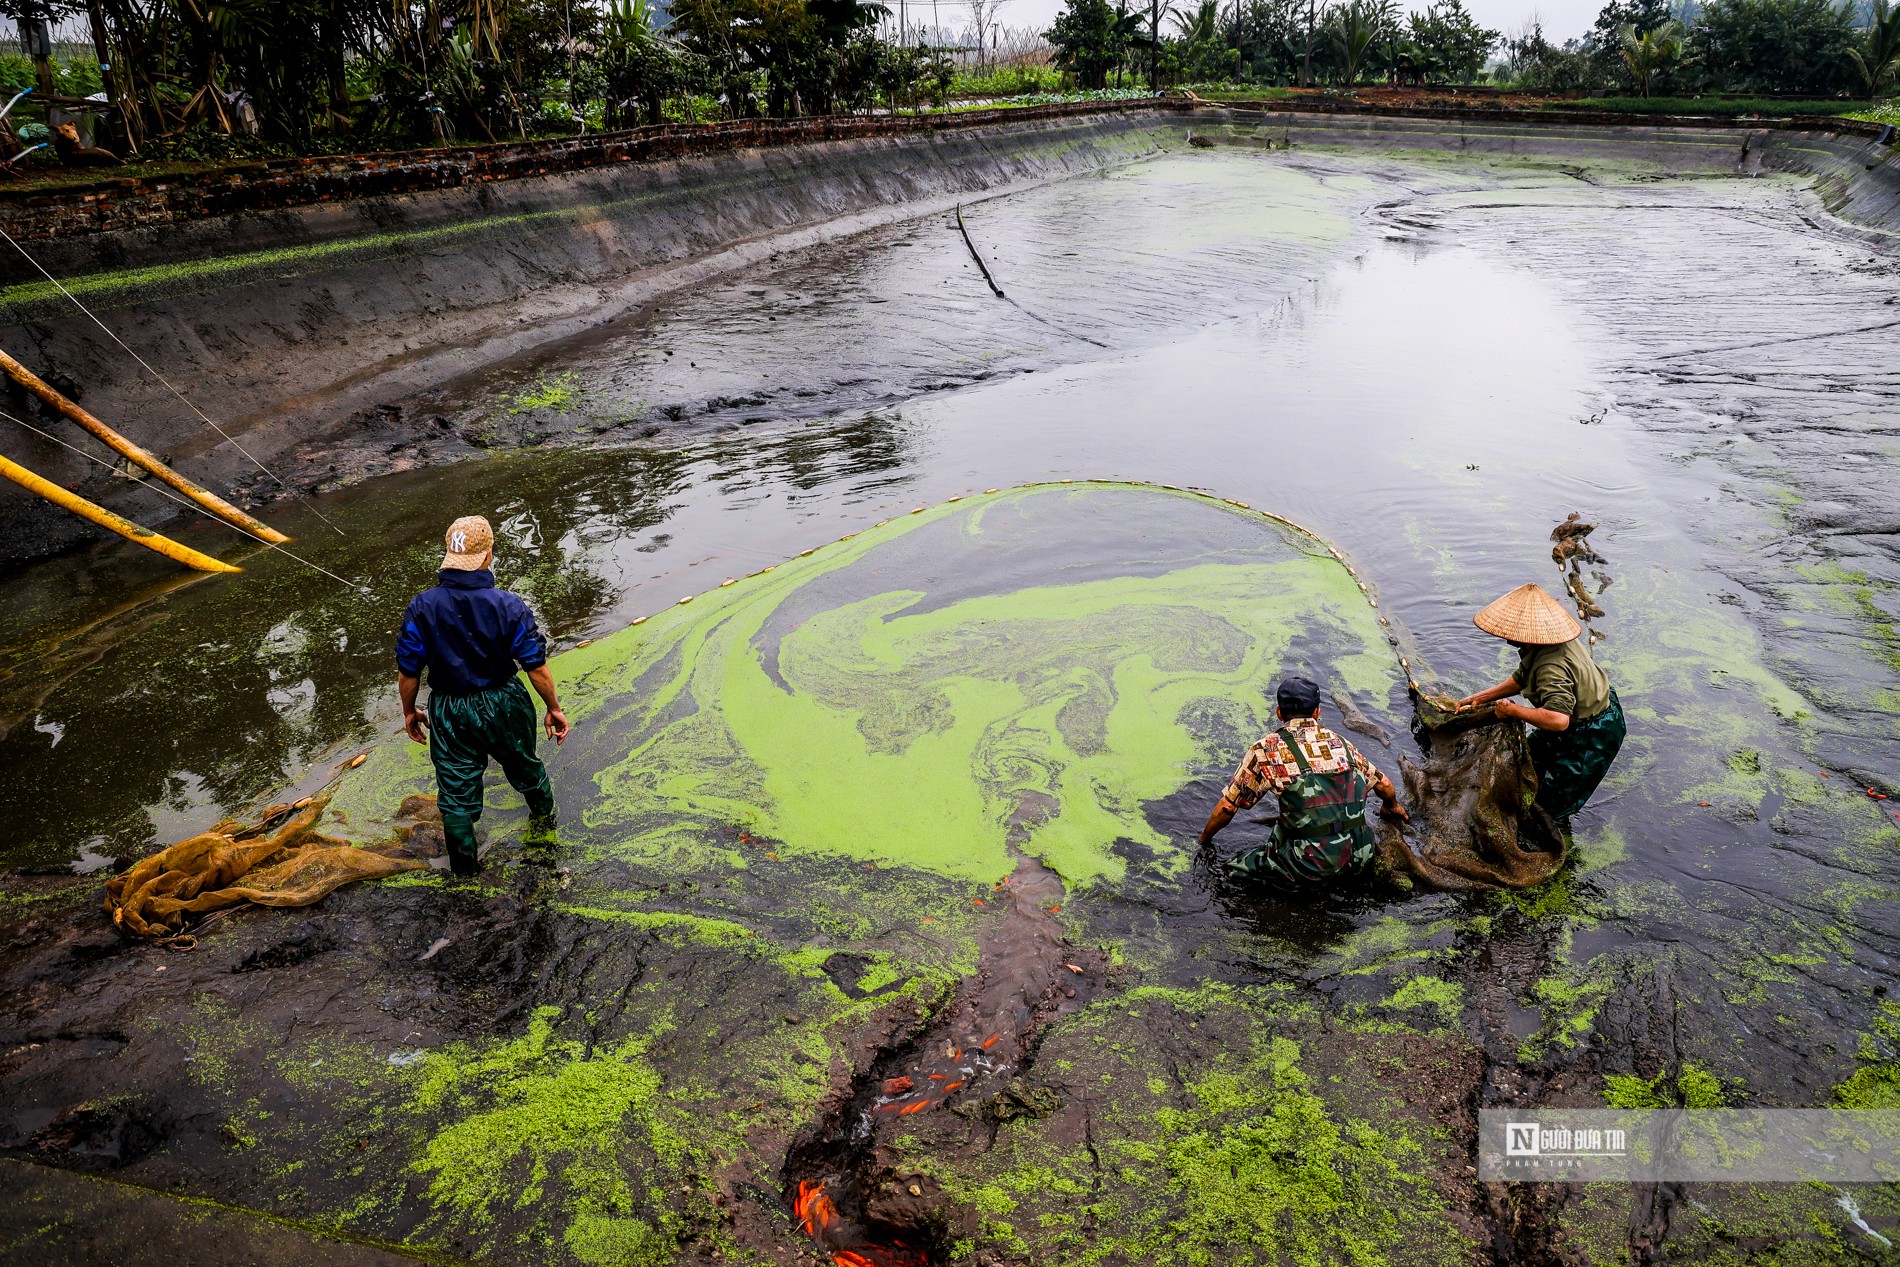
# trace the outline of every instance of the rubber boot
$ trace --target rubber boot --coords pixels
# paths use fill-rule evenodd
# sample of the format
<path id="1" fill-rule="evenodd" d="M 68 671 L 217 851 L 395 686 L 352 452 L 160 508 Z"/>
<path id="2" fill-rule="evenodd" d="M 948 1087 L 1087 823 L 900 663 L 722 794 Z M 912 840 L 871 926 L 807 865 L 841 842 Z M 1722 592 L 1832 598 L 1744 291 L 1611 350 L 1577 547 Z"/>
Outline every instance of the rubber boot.
<path id="1" fill-rule="evenodd" d="M 523 840 L 532 843 L 552 842 L 558 822 L 556 806 L 551 792 L 530 793 L 527 797 L 529 817 Z"/>
<path id="2" fill-rule="evenodd" d="M 478 847 L 475 832 L 475 819 L 460 815 L 443 814 L 441 819 L 452 871 L 455 876 L 467 878 L 476 876 L 480 870 L 477 854 Z"/>

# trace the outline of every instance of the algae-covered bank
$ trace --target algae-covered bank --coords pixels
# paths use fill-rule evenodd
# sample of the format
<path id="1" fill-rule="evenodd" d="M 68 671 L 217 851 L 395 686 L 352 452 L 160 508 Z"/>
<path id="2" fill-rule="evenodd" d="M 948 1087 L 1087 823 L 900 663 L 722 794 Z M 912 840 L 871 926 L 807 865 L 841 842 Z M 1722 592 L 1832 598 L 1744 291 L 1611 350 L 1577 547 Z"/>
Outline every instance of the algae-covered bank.
<path id="1" fill-rule="evenodd" d="M 116 1263 L 163 1251 L 217 1263 L 1554 1264 L 1881 1262 L 1900 1234 L 1893 1184 L 1489 1184 L 1474 1170 L 1480 1110 L 1622 1106 L 1900 1107 L 1895 890 L 1900 871 L 1900 557 L 1900 386 L 1888 351 L 1900 314 L 1900 260 L 1870 192 L 1731 154 L 1712 139 L 1565 130 L 1562 142 L 1233 119 L 1197 149 L 1155 132 L 1076 177 L 1011 189 L 942 209 L 752 258 L 614 319 L 389 397 L 387 431 L 331 431 L 282 457 L 334 477 L 264 513 L 339 584 L 278 553 L 238 554 L 244 573 L 180 583 L 127 548 L 89 548 L 12 572 L 0 584 L 0 921 L 0 1259 Z M 1194 837 L 1243 747 L 1270 721 L 1268 687 L 1295 668 L 1326 684 L 1328 714 L 1385 769 L 1416 759 L 1406 681 L 1469 692 L 1508 667 L 1469 614 L 1523 580 L 1552 581 L 1550 527 L 1573 510 L 1595 523 L 1598 656 L 1625 702 L 1631 736 L 1554 881 L 1508 895 L 1373 886 L 1290 903 L 1235 883 L 1222 864 L 1265 831 L 1244 815 L 1206 852 Z M 397 733 L 390 646 L 405 599 L 431 580 L 447 519 L 467 512 L 495 523 L 500 578 L 539 610 L 575 731 L 547 755 L 564 815 L 556 845 L 526 845 L 522 802 L 494 779 L 479 880 L 428 870 L 346 887 L 310 909 L 229 913 L 172 947 L 126 941 L 98 909 L 104 875 L 164 843 L 321 785 L 354 752 L 323 829 L 361 841 L 432 841 L 424 756 Z"/>

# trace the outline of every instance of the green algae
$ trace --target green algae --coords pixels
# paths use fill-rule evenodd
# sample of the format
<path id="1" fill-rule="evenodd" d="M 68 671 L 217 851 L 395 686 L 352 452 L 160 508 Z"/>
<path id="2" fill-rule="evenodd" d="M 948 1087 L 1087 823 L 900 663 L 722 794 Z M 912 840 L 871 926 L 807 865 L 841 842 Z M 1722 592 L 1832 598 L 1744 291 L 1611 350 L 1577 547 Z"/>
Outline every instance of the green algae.
<path id="1" fill-rule="evenodd" d="M 1295 642 L 1321 638 L 1334 649 L 1326 668 L 1349 689 L 1383 701 L 1397 685 L 1397 670 L 1367 598 L 1340 563 L 1260 517 L 1203 497 L 1124 485 L 1027 488 L 928 509 L 671 608 L 647 622 L 557 657 L 555 668 L 575 731 L 564 758 L 590 770 L 594 786 L 578 816 L 595 860 L 694 859 L 706 866 L 740 866 L 749 851 L 731 842 L 732 826 L 784 857 L 848 857 L 987 884 L 1008 875 L 1015 850 L 1037 856 L 1073 883 L 1124 874 L 1118 842 L 1141 844 L 1179 870 L 1191 851 L 1152 828 L 1144 809 L 1230 756 L 1234 737 L 1262 731 L 1272 720 L 1263 690 L 1292 655 Z M 1055 559 L 1033 583 L 956 586 L 948 597 L 922 578 L 1023 567 L 1040 530 L 1132 514 L 1217 538 L 1217 545 L 1132 577 Z M 384 744 L 338 802 L 347 813 L 427 787 L 426 756 L 410 745 Z"/>
<path id="2" fill-rule="evenodd" d="M 1567 967 L 1563 970 L 1540 978 L 1531 989 L 1531 1000 L 1543 1010 L 1544 1020 L 1538 1032 L 1520 1045 L 1519 1059 L 1528 1061 L 1537 1058 L 1554 1046 L 1573 1048 L 1594 1028 L 1597 1009 L 1608 996 L 1611 988 L 1611 981 L 1600 971 Z"/>
<path id="3" fill-rule="evenodd" d="M 676 912 L 616 909 L 599 906 L 562 903 L 554 905 L 551 909 L 590 920 L 619 924 L 715 946 L 744 946 L 755 942 L 759 935 L 756 930 L 734 921 Z"/>
<path id="4" fill-rule="evenodd" d="M 1900 1004 L 1890 1000 L 1883 1000 L 1875 1017 L 1871 1031 L 1863 1034 L 1856 1054 L 1863 1066 L 1834 1089 L 1833 1100 L 1837 1106 L 1849 1109 L 1900 1109 Z"/>
<path id="5" fill-rule="evenodd" d="M 1807 604 L 1811 609 L 1830 610 L 1852 617 L 1862 624 L 1879 649 L 1880 658 L 1892 669 L 1900 669 L 1900 636 L 1893 619 L 1878 602 L 1878 596 L 1893 587 L 1862 572 L 1831 563 L 1796 567 L 1800 575 L 1820 588 L 1822 599 L 1820 604 Z"/>
<path id="6" fill-rule="evenodd" d="M 539 379 L 525 386 L 510 399 L 507 412 L 517 415 L 541 409 L 562 410 L 570 408 L 577 400 L 580 380 L 576 372 L 568 372 L 551 379 Z"/>
<path id="7" fill-rule="evenodd" d="M 1045 1040 L 1045 1058 L 1066 1059 L 1091 1072 L 1086 1147 L 1074 1144 L 1075 1123 L 1024 1120 L 1012 1124 L 968 1172 L 927 1157 L 912 1160 L 976 1213 L 977 1236 L 959 1248 L 966 1254 L 997 1253 L 1054 1267 L 1117 1262 L 1212 1264 L 1450 1263 L 1464 1260 L 1468 1243 L 1451 1222 L 1435 1173 L 1453 1150 L 1447 1137 L 1404 1113 L 1383 1089 L 1360 1082 L 1349 1054 L 1335 1073 L 1313 1068 L 1308 1042 L 1336 1046 L 1309 1004 L 1293 1002 L 1281 988 L 1247 989 L 1210 984 L 1191 991 L 1150 986 L 1098 1004 L 1059 1025 Z M 1158 1034 L 1183 1033 L 1197 1052 L 1192 1069 L 1182 1069 Z M 1346 1041 L 1376 1049 L 1382 1037 L 1366 1033 Z"/>
<path id="8" fill-rule="evenodd" d="M 1358 976 L 1369 975 L 1404 964 L 1441 957 L 1447 953 L 1460 925 L 1456 919 L 1444 919 L 1420 923 L 1394 915 L 1383 915 L 1375 922 L 1355 930 L 1339 940 L 1318 967 L 1327 975 Z"/>
<path id="9" fill-rule="evenodd" d="M 1812 1182 L 1783 1184 L 1702 1184 L 1691 1189 L 1693 1198 L 1671 1218 L 1672 1259 L 1714 1267 L 1755 1267 L 1761 1263 L 1782 1267 L 1821 1267 L 1825 1264 L 1888 1261 L 1893 1245 L 1872 1240 L 1851 1225 L 1850 1209 L 1889 1227 L 1900 1208 L 1892 1185 L 1855 1185 L 1847 1190 Z"/>
<path id="10" fill-rule="evenodd" d="M 1629 1110 L 1674 1108 L 1711 1109 L 1723 1107 L 1728 1101 L 1729 1093 L 1719 1077 L 1707 1068 L 1694 1062 L 1685 1062 L 1673 1080 L 1666 1070 L 1647 1080 L 1634 1074 L 1611 1074 L 1605 1076 L 1604 1102 L 1609 1108 Z"/>
<path id="11" fill-rule="evenodd" d="M 172 292 L 183 286 L 236 285 L 260 277 L 290 278 L 342 264 L 401 258 L 457 242 L 477 243 L 515 235 L 534 226 L 578 222 L 584 213 L 570 209 L 481 218 L 438 227 L 391 231 L 207 258 L 86 274 L 63 279 L 64 290 L 81 297 L 124 299 L 152 292 Z M 19 309 L 64 300 L 59 287 L 51 282 L 27 282 L 0 289 L 0 303 Z"/>
<path id="12" fill-rule="evenodd" d="M 1419 976 L 1410 979 L 1398 990 L 1384 1000 L 1382 1006 L 1398 1009 L 1429 1008 L 1436 1010 L 1442 1023 L 1449 1025 L 1456 1023 L 1462 1011 L 1464 1003 L 1464 985 L 1434 976 Z"/>
<path id="13" fill-rule="evenodd" d="M 483 1050 L 463 1046 L 426 1055 L 414 1100 L 417 1111 L 459 1110 L 458 1120 L 433 1136 L 413 1167 L 429 1177 L 428 1198 L 461 1214 L 477 1231 L 485 1229 L 504 1205 L 522 1209 L 540 1202 L 551 1179 L 559 1181 L 579 1215 L 627 1218 L 638 1198 L 670 1211 L 653 1175 L 644 1176 L 647 1192 L 637 1193 L 623 1154 L 641 1144 L 661 1169 L 678 1174 L 704 1157 L 702 1131 L 690 1128 L 680 1110 L 661 1097 L 662 1078 L 646 1058 L 656 1034 L 634 1036 L 590 1056 L 578 1040 L 557 1038 L 552 1023 L 560 1009 L 540 1008 L 521 1038 Z"/>
<path id="14" fill-rule="evenodd" d="M 94 880 L 76 878 L 23 890 L 0 887 L 0 924 L 21 920 L 37 915 L 60 911 L 98 897 L 100 888 Z M 17 878 L 8 876 L 6 880 L 17 884 Z"/>
<path id="15" fill-rule="evenodd" d="M 246 1019 L 230 1004 L 214 996 L 205 995 L 195 1000 L 192 1008 L 179 1016 L 150 1022 L 154 1028 L 171 1036 L 184 1050 L 191 1080 L 205 1086 L 220 1087 L 236 1081 L 238 1070 L 254 1058 L 263 1037 L 254 1023 Z"/>

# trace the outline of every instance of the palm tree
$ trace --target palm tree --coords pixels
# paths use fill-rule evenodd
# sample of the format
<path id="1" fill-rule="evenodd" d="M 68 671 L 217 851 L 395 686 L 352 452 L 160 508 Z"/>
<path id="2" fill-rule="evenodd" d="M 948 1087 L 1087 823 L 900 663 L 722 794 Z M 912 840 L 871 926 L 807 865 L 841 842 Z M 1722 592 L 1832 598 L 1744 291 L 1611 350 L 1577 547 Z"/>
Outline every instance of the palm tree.
<path id="1" fill-rule="evenodd" d="M 1873 0 L 1872 21 L 1865 34 L 1865 47 L 1847 50 L 1867 88 L 1870 101 L 1885 86 L 1900 80 L 1900 6 L 1892 6 L 1885 0 Z"/>
<path id="2" fill-rule="evenodd" d="M 1379 31 L 1380 8 L 1363 0 L 1354 0 L 1345 9 L 1335 11 L 1333 38 L 1342 63 L 1343 83 L 1349 93 L 1355 88 L 1362 68 Z"/>
<path id="3" fill-rule="evenodd" d="M 1654 29 L 1638 35 L 1634 25 L 1626 23 L 1618 28 L 1622 57 L 1634 85 L 1642 97 L 1649 98 L 1651 85 L 1655 76 L 1668 68 L 1679 57 L 1685 33 L 1682 22 L 1672 19 Z"/>

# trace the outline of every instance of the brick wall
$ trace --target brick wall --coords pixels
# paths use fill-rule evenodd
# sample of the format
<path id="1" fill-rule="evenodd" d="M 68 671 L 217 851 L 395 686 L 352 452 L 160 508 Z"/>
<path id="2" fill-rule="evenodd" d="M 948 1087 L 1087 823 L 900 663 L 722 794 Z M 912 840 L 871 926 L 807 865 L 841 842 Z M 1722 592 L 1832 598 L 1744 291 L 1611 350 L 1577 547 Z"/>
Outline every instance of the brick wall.
<path id="1" fill-rule="evenodd" d="M 182 176 L 110 176 L 53 190 L 10 190 L 0 185 L 0 219 L 15 238 L 61 238 L 328 201 L 401 194 L 697 154 L 828 141 L 923 133 L 1080 116 L 1189 107 L 1181 100 L 1148 99 L 1139 101 L 1070 103 L 917 116 L 835 116 L 789 120 L 742 120 L 703 125 L 665 125 L 552 140 L 222 164 Z"/>

